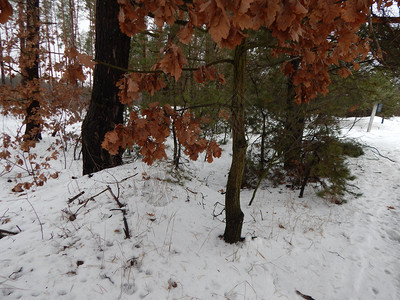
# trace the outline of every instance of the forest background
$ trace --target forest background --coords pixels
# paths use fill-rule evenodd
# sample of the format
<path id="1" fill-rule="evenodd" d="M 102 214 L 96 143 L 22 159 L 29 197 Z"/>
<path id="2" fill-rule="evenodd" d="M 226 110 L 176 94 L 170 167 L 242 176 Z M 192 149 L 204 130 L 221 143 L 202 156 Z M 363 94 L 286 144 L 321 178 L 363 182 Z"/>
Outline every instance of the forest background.
<path id="1" fill-rule="evenodd" d="M 49 161 L 55 159 L 70 147 L 75 147 L 77 160 L 83 154 L 83 175 L 123 164 L 123 157 L 140 158 L 150 164 L 157 159 L 166 159 L 167 138 L 171 136 L 173 145 L 171 165 L 181 173 L 187 158 L 198 159 L 200 153 L 205 152 L 203 159 L 211 162 L 222 154 L 219 146 L 232 137 L 233 145 L 232 161 L 225 193 L 226 228 L 223 236 L 226 243 L 240 242 L 243 216 L 240 206 L 240 190 L 245 187 L 257 188 L 264 177 L 290 188 L 299 189 L 300 197 L 309 182 L 319 185 L 319 194 L 330 202 L 342 203 L 342 195 L 351 192 L 349 181 L 353 178 L 345 164 L 345 155 L 361 155 L 361 146 L 339 138 L 338 117 L 367 116 L 376 102 L 384 104 L 380 115 L 385 118 L 400 114 L 398 81 L 399 41 L 398 16 L 394 13 L 397 2 L 331 1 L 328 6 L 317 1 L 91 1 L 8 1 L 2 0 L 0 4 L 1 40 L 1 99 L 2 113 L 21 117 L 21 129 L 12 136 L 2 133 L 1 165 L 3 175 L 19 169 L 15 177 L 14 193 L 44 185 L 49 178 L 57 178 L 58 174 L 51 171 Z M 45 130 L 57 138 L 45 157 L 38 157 L 33 150 Z M 82 121 L 82 133 L 67 133 L 66 126 Z M 88 26 L 82 30 L 83 19 Z"/>

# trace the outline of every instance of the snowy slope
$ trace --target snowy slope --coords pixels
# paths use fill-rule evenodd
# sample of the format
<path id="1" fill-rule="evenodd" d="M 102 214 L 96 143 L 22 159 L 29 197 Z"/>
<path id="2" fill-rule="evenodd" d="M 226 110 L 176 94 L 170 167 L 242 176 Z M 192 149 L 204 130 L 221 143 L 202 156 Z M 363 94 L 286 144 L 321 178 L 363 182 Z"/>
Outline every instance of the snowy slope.
<path id="1" fill-rule="evenodd" d="M 13 193 L 12 173 L 0 176 L 0 229 L 22 232 L 0 239 L 0 299 L 304 299 L 301 294 L 317 300 L 328 299 L 400 299 L 400 118 L 385 120 L 384 125 L 376 118 L 372 132 L 366 133 L 368 119 L 362 119 L 353 126 L 353 119 L 343 121 L 351 131 L 343 130 L 344 134 L 370 146 L 363 157 L 348 160 L 357 178 L 354 183 L 364 195 L 356 199 L 348 196 L 348 203 L 340 206 L 329 203 L 315 196 L 311 186 L 306 192 L 304 198 L 298 199 L 298 191 L 269 187 L 259 191 L 252 206 L 247 207 L 252 191 L 243 190 L 242 197 L 245 220 L 243 231 L 246 241 L 236 245 L 225 244 L 219 237 L 224 231 L 223 214 L 219 215 L 223 208 L 225 186 L 230 162 L 229 145 L 221 158 L 212 164 L 200 162 L 187 164 L 182 177 L 173 176 L 171 166 L 165 162 L 160 162 L 151 167 L 137 162 L 97 173 L 92 176 L 81 176 L 80 162 L 67 157 L 67 169 L 63 168 L 65 162 L 62 157 L 53 167 L 62 172 L 60 177 L 33 191 Z M 132 237 L 125 240 L 123 214 L 113 195 L 127 207 L 126 219 Z M 17 123 L 11 119 L 2 119 L 3 131 L 13 130 Z M 73 201 L 68 199 L 85 192 Z"/>

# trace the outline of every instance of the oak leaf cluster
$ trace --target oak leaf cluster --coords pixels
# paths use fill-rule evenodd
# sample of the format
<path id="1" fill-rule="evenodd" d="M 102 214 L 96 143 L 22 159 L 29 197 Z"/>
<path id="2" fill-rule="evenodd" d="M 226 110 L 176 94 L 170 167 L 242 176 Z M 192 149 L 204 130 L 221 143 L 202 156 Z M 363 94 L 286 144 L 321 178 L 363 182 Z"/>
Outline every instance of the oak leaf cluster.
<path id="1" fill-rule="evenodd" d="M 146 30 L 146 18 L 153 15 L 155 23 L 161 28 L 165 24 L 171 25 L 177 22 L 182 25 L 179 34 L 180 42 L 186 44 L 190 42 L 196 28 L 206 28 L 213 40 L 222 48 L 233 48 L 241 43 L 244 37 L 248 36 L 248 30 L 258 30 L 262 27 L 266 27 L 279 42 L 273 54 L 278 55 L 283 54 L 301 59 L 300 67 L 296 70 L 284 67 L 285 74 L 292 76 L 297 87 L 297 102 L 307 102 L 316 97 L 318 93 L 327 94 L 330 82 L 328 67 L 334 64 L 342 68 L 340 74 L 347 76 L 351 70 L 346 72 L 347 64 L 360 57 L 365 57 L 368 51 L 367 40 L 362 40 L 357 34 L 359 27 L 366 22 L 373 0 L 350 0 L 346 1 L 326 0 L 222 0 L 195 0 L 191 1 L 173 0 L 138 0 L 134 2 L 126 0 L 118 0 L 121 6 L 119 17 L 121 30 L 132 37 L 139 32 Z M 175 44 L 159 66 L 162 70 L 178 79 L 185 61 Z"/>
<path id="2" fill-rule="evenodd" d="M 298 67 L 294 68 L 290 60 L 280 67 L 284 74 L 291 77 L 296 89 L 296 102 L 307 102 L 316 97 L 318 93 L 327 94 L 330 79 L 327 68 L 333 65 L 338 66 L 339 74 L 345 77 L 351 74 L 348 64 L 361 57 L 365 57 L 368 51 L 367 40 L 362 40 L 357 34 L 358 29 L 366 22 L 372 0 L 349 0 L 345 1 L 325 0 L 196 0 L 189 1 L 177 0 L 118 0 L 120 7 L 119 19 L 121 30 L 129 36 L 134 36 L 138 33 L 146 30 L 147 18 L 152 17 L 156 25 L 161 29 L 165 25 L 181 24 L 178 34 L 180 44 L 188 44 L 192 39 L 195 29 L 207 30 L 211 37 L 220 47 L 232 49 L 241 43 L 251 29 L 255 31 L 263 27 L 269 30 L 276 39 L 277 43 L 272 55 L 285 55 L 299 61 Z M 167 106 L 163 108 L 154 106 L 143 111 L 142 115 L 133 112 L 128 126 L 118 125 L 112 133 L 107 134 L 103 146 L 113 153 L 117 153 L 119 147 L 126 147 L 136 143 L 142 147 L 142 154 L 147 162 L 151 163 L 153 159 L 165 157 L 164 141 L 169 134 L 169 129 L 172 123 L 177 133 L 178 141 L 186 146 L 185 151 L 191 158 L 196 159 L 199 152 L 209 149 L 218 149 L 199 137 L 199 126 L 191 121 L 187 114 L 179 115 Z M 151 94 L 166 86 L 160 74 L 144 74 L 132 73 L 124 76 L 118 84 L 120 89 L 119 95 L 122 103 L 132 105 L 134 99 L 137 99 L 143 90 Z M 168 74 L 179 81 L 187 61 L 179 45 L 169 40 L 166 46 L 159 50 L 163 57 L 153 66 L 152 71 Z M 193 78 L 198 83 L 215 80 L 224 83 L 225 79 L 214 66 L 200 66 L 194 71 Z M 355 70 L 360 66 L 353 63 Z M 208 154 L 208 159 L 214 155 Z"/>
<path id="3" fill-rule="evenodd" d="M 151 103 L 148 108 L 142 110 L 140 115 L 137 111 L 131 111 L 128 125 L 118 124 L 113 131 L 106 133 L 102 146 L 112 154 L 117 154 L 121 148 L 125 149 L 131 147 L 135 144 L 140 147 L 140 153 L 143 157 L 143 161 L 150 165 L 157 159 L 167 158 L 165 141 L 171 133 L 171 125 L 176 132 L 180 144 L 184 147 L 184 153 L 189 156 L 191 160 L 197 160 L 199 153 L 206 151 L 206 160 L 211 163 L 214 157 L 220 157 L 222 151 L 215 141 L 209 141 L 201 137 L 201 122 L 195 119 L 190 110 L 180 114 L 168 105 L 162 107 L 157 103 Z"/>

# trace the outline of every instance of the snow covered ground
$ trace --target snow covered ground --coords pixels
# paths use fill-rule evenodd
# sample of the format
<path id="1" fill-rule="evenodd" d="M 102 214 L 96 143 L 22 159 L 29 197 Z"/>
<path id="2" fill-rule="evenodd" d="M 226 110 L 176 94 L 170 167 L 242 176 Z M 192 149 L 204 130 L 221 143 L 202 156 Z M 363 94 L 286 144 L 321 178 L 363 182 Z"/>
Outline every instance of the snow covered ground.
<path id="1" fill-rule="evenodd" d="M 400 300 L 400 118 L 387 119 L 382 125 L 377 117 L 371 132 L 367 134 L 368 117 L 358 121 L 346 135 L 372 147 L 365 148 L 366 155 L 348 160 L 357 179 L 353 182 L 363 194 L 360 198 L 347 197 L 348 203 L 338 206 L 315 196 L 311 186 L 306 191 L 304 198 L 298 199 L 298 192 L 281 187 L 260 189 L 252 206 L 247 207 L 252 191 L 242 190 L 242 203 L 245 219 L 243 234 L 246 238 L 244 243 L 233 245 L 225 244 L 219 237 L 224 231 L 223 214 L 219 215 L 223 207 L 225 186 L 230 162 L 229 145 L 221 158 L 210 164 L 199 162 L 187 164 L 181 178 L 173 176 L 170 164 L 160 162 L 151 167 L 138 162 L 107 170 L 88 176 L 81 176 L 81 162 L 62 158 L 52 166 L 61 171 L 60 177 L 33 191 L 18 193 L 11 192 L 13 172 L 0 176 L 0 229 L 20 233 L 0 238 L 0 299 L 269 299 L 312 299 L 319 300 L 367 299 Z M 131 238 L 125 239 L 123 213 L 114 197 L 127 207 L 126 218 Z M 0 123 L 3 131 L 12 130 L 16 123 L 4 117 Z M 344 121 L 349 129 L 353 124 L 353 119 Z M 68 200 L 80 194 L 74 201 Z"/>

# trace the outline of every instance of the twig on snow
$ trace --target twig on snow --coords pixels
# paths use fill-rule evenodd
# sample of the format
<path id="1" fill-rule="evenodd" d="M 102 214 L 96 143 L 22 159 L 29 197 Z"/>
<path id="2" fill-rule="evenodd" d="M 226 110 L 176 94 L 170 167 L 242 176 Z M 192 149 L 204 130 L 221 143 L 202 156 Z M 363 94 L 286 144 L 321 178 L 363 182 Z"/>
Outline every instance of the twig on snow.
<path id="1" fill-rule="evenodd" d="M 381 154 L 378 149 L 372 146 L 367 146 L 365 147 L 371 148 L 371 149 L 376 151 L 375 153 L 381 157 L 386 159 L 392 162 L 396 163 L 397 162 L 388 157 Z"/>
<path id="2" fill-rule="evenodd" d="M 193 191 L 187 187 L 186 186 L 186 190 L 192 193 L 193 194 L 197 195 L 199 193 L 194 191 Z"/>
<path id="3" fill-rule="evenodd" d="M 0 221 L 1 220 L 4 218 L 5 218 L 6 213 L 8 212 L 9 208 L 7 208 L 3 215 L 0 217 Z"/>
<path id="4" fill-rule="evenodd" d="M 11 235 L 15 235 L 19 233 L 17 232 L 13 232 L 6 230 L 0 229 L 0 239 L 6 236 Z"/>
<path id="5" fill-rule="evenodd" d="M 139 174 L 137 173 L 136 173 L 132 175 L 127 177 L 120 180 L 119 183 L 120 183 L 129 179 Z"/>
<path id="6" fill-rule="evenodd" d="M 68 198 L 68 203 L 71 203 L 85 193 L 85 191 L 81 191 L 80 193 L 69 199 Z"/>
<path id="7" fill-rule="evenodd" d="M 296 294 L 307 300 L 315 300 L 314 298 L 308 295 L 306 295 L 297 290 L 296 289 Z"/>
<path id="8" fill-rule="evenodd" d="M 125 237 L 126 239 L 130 239 L 130 233 L 128 223 L 126 217 L 126 209 L 124 208 L 126 205 L 127 204 L 122 204 L 119 200 L 115 195 L 111 189 L 110 186 L 107 186 L 107 189 L 110 193 L 116 202 L 120 209 L 123 215 L 124 229 Z"/>
<path id="9" fill-rule="evenodd" d="M 11 273 L 8 277 L 9 278 L 15 279 L 16 278 L 12 278 L 12 276 L 19 273 L 23 271 L 23 267 L 19 267 L 21 268 L 17 271 Z"/>
<path id="10" fill-rule="evenodd" d="M 102 191 L 90 197 L 92 199 L 107 191 L 108 189 L 107 188 Z"/>

